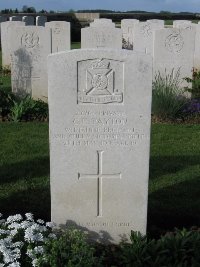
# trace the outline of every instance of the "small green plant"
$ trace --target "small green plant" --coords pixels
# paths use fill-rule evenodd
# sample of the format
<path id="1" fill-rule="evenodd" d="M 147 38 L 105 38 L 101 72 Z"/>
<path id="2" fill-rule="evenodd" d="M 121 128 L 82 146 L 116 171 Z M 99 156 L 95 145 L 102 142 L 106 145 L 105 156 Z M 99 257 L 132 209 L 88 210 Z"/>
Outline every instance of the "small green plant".
<path id="1" fill-rule="evenodd" d="M 131 244 L 124 244 L 122 247 L 122 256 L 121 260 L 122 266 L 131 267 L 159 267 L 163 266 L 168 267 L 196 267 L 200 266 L 200 231 L 187 231 L 186 229 L 180 230 L 176 229 L 175 232 L 169 233 L 157 240 L 153 239 L 149 239 L 145 236 L 141 235 L 140 233 L 134 232 L 131 233 Z"/>
<path id="2" fill-rule="evenodd" d="M 200 70 L 194 69 L 193 68 L 193 73 L 192 78 L 187 77 L 183 79 L 185 80 L 189 83 L 191 84 L 191 88 L 189 87 L 185 87 L 185 89 L 186 91 L 191 93 L 193 99 L 194 98 L 200 98 Z"/>
<path id="3" fill-rule="evenodd" d="M 13 100 L 13 104 L 11 108 L 10 109 L 10 120 L 16 122 L 23 121 L 21 120 L 28 121 L 37 120 L 42 121 L 46 120 L 48 116 L 48 104 L 44 102 L 41 100 L 35 100 L 30 97 L 31 96 L 25 96 L 27 97 L 21 99 Z"/>
<path id="4" fill-rule="evenodd" d="M 100 266 L 101 259 L 94 257 L 95 249 L 90 245 L 89 245 L 86 239 L 86 235 L 82 231 L 75 229 L 69 229 L 61 231 L 58 238 L 54 240 L 50 240 L 46 242 L 43 256 L 39 260 L 39 266 L 42 267 L 50 267 L 48 266 L 55 267 L 95 267 Z"/>
<path id="5" fill-rule="evenodd" d="M 169 74 L 166 73 L 163 77 L 160 73 L 160 72 L 157 73 L 153 82 L 152 89 L 153 89 L 152 94 L 152 112 L 155 117 L 162 119 L 176 119 L 181 117 L 183 113 L 182 114 L 183 109 L 187 102 L 188 101 L 186 97 L 184 97 L 184 89 L 181 88 L 180 83 L 180 69 L 178 69 L 175 73 L 174 70 Z"/>
<path id="6" fill-rule="evenodd" d="M 2 118 L 6 118 L 10 112 L 10 110 L 13 104 L 14 99 L 15 101 L 15 96 L 13 94 L 2 88 L 0 88 L 0 115 Z"/>

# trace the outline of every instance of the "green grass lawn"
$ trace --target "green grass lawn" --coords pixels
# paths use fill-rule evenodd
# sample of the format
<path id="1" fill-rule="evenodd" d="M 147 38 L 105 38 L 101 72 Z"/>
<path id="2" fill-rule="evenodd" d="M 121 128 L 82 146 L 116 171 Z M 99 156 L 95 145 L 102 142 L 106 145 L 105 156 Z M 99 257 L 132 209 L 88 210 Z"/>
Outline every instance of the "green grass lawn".
<path id="1" fill-rule="evenodd" d="M 200 125 L 181 125 L 153 124 L 152 129 L 150 171 L 149 196 L 148 219 L 148 232 L 152 233 L 162 231 L 176 227 L 189 227 L 193 225 L 200 225 L 200 138 Z M 0 123 L 0 212 L 6 216 L 12 214 L 18 213 L 33 212 L 36 217 L 50 220 L 50 196 L 49 173 L 48 123 L 35 123 Z"/>

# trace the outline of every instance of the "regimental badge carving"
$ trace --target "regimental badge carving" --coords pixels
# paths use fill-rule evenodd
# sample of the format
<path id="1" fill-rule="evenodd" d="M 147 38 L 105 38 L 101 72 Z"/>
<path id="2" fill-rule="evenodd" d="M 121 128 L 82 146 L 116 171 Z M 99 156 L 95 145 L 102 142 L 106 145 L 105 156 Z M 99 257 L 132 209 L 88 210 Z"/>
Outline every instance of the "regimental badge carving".
<path id="1" fill-rule="evenodd" d="M 96 59 L 94 60 L 82 61 L 78 63 L 78 98 L 77 102 L 80 103 L 106 104 L 111 103 L 123 103 L 124 81 L 124 63 L 119 61 L 104 59 Z"/>
<path id="2" fill-rule="evenodd" d="M 182 49 L 184 45 L 184 41 L 183 38 L 179 32 L 171 34 L 166 38 L 165 42 L 165 46 L 167 50 L 173 53 L 179 53 Z"/>
<path id="3" fill-rule="evenodd" d="M 142 25 L 140 32 L 146 37 L 147 37 L 153 34 L 152 33 L 151 27 L 149 23 L 144 23 L 146 24 Z"/>
<path id="4" fill-rule="evenodd" d="M 30 33 L 26 33 L 22 36 L 21 40 L 22 46 L 23 46 L 29 49 L 32 49 L 39 46 L 39 36 L 34 32 Z"/>

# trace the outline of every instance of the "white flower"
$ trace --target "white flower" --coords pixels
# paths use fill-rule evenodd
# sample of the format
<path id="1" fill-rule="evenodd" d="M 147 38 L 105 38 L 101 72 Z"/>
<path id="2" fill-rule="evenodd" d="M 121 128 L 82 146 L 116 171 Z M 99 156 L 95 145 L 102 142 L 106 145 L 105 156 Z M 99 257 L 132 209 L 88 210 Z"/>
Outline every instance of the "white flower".
<path id="1" fill-rule="evenodd" d="M 33 214 L 31 213 L 26 213 L 25 215 L 27 219 L 27 220 L 31 221 L 35 220 L 33 218 Z"/>
<path id="2" fill-rule="evenodd" d="M 34 252 L 37 254 L 43 254 L 44 252 L 44 250 L 42 246 L 38 246 L 34 248 Z"/>
<path id="3" fill-rule="evenodd" d="M 32 262 L 33 267 L 36 267 L 38 262 L 37 258 L 36 260 L 35 258 Z"/>
<path id="4" fill-rule="evenodd" d="M 11 232 L 7 230 L 0 229 L 0 235 L 3 234 L 9 234 Z"/>
<path id="5" fill-rule="evenodd" d="M 51 232 L 48 236 L 48 238 L 57 239 L 56 235 L 52 233 Z"/>
<path id="6" fill-rule="evenodd" d="M 18 231 L 19 230 L 15 229 L 10 231 L 10 235 L 14 237 L 18 232 Z"/>
<path id="7" fill-rule="evenodd" d="M 46 227 L 48 227 L 52 228 L 56 226 L 56 224 L 52 222 L 46 222 Z"/>
<path id="8" fill-rule="evenodd" d="M 11 223 L 15 222 L 20 221 L 23 219 L 21 215 L 19 214 L 15 214 L 17 215 L 9 216 L 7 219 L 7 223 Z"/>
<path id="9" fill-rule="evenodd" d="M 21 228 L 21 224 L 16 222 L 14 222 L 9 225 L 8 226 L 9 229 L 20 229 Z"/>
<path id="10" fill-rule="evenodd" d="M 32 226 L 33 224 L 33 222 L 27 221 L 22 221 L 20 225 L 21 228 L 23 229 L 27 229 L 27 228 Z"/>
<path id="11" fill-rule="evenodd" d="M 9 263 L 8 267 L 20 267 L 21 266 L 18 262 L 14 262 L 10 264 Z"/>
<path id="12" fill-rule="evenodd" d="M 26 254 L 32 259 L 36 258 L 35 257 L 34 252 L 32 249 L 27 249 L 27 250 Z"/>
<path id="13" fill-rule="evenodd" d="M 44 224 L 44 221 L 40 219 L 39 219 L 36 221 L 40 224 Z"/>

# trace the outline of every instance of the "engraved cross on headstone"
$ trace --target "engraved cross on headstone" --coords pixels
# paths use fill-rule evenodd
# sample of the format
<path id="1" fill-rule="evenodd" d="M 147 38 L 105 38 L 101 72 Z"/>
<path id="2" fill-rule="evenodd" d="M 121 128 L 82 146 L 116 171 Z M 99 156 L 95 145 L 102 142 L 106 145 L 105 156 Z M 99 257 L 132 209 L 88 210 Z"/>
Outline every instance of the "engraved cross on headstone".
<path id="1" fill-rule="evenodd" d="M 98 165 L 97 174 L 84 174 L 78 173 L 78 179 L 97 179 L 97 215 L 98 217 L 102 217 L 102 192 L 103 178 L 115 178 L 121 179 L 121 173 L 113 174 L 103 174 L 103 169 L 102 165 L 103 161 L 103 152 L 105 151 L 97 151 L 97 157 Z"/>

